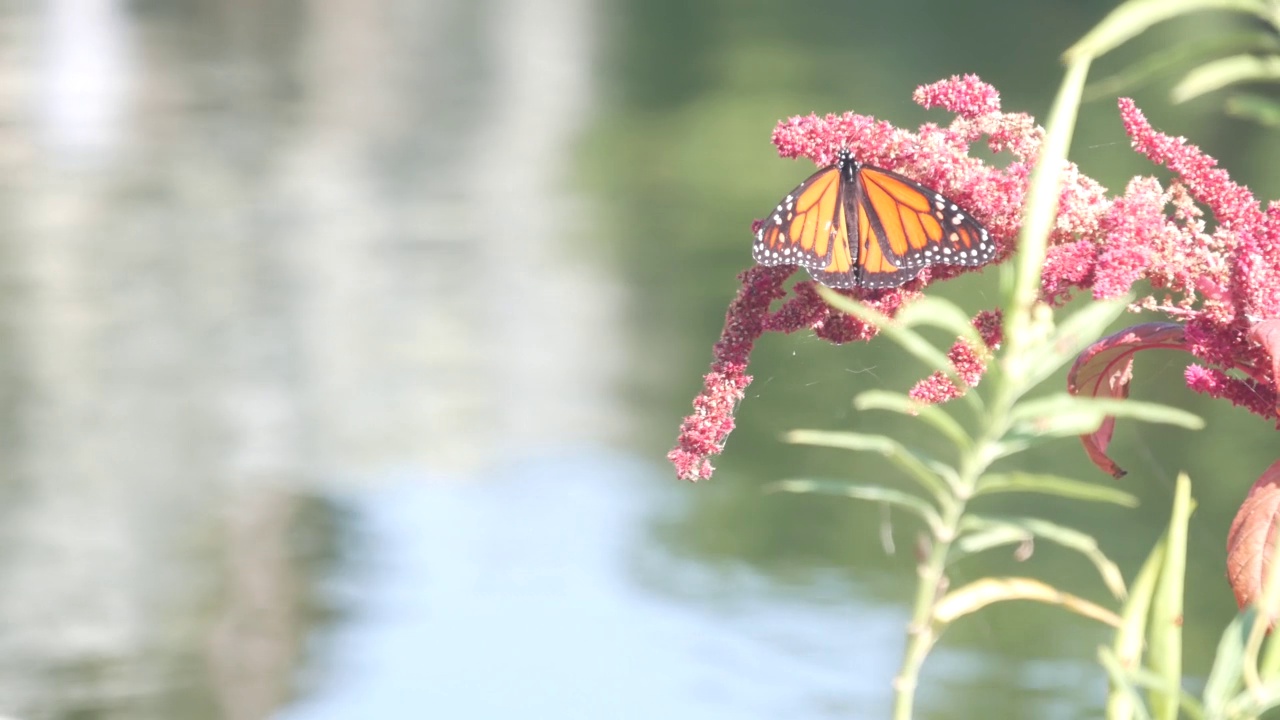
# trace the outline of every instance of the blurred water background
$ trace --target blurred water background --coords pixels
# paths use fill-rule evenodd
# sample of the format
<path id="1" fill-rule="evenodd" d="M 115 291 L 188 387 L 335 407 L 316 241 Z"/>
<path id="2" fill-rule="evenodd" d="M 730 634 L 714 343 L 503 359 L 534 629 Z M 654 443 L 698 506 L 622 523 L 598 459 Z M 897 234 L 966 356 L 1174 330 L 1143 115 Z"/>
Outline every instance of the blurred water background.
<path id="1" fill-rule="evenodd" d="M 769 337 L 756 349 L 753 384 L 713 482 L 680 484 L 663 458 L 698 386 L 739 271 L 749 264 L 749 225 L 811 168 L 777 158 L 767 138 L 779 117 L 854 109 L 907 127 L 950 119 L 909 102 L 914 86 L 971 71 L 1000 88 L 1006 108 L 1044 115 L 1060 77 L 1057 54 L 1110 10 L 1111 2 L 729 2 L 725 0 L 49 0 L 0 7 L 0 714 L 26 719 L 153 718 L 855 718 L 887 716 L 913 582 L 911 521 L 863 505 L 761 494 L 763 484 L 791 475 L 867 477 L 892 471 L 878 459 L 783 446 L 778 433 L 795 426 L 911 433 L 913 425 L 851 410 L 851 396 L 872 387 L 903 391 L 924 373 L 885 342 L 833 348 L 809 336 Z M 1234 604 L 1222 575 L 1226 527 L 1247 486 L 1274 458 L 1274 431 L 1257 418 L 1183 389 L 1181 355 L 1140 357 L 1134 396 L 1175 403 L 1209 418 L 1201 434 L 1121 423 L 1114 448 L 1142 505 L 1137 511 L 1043 500 L 1034 510 L 1093 533 L 1130 576 L 1164 526 L 1176 472 L 1189 471 L 1200 505 L 1192 527 L 1187 613 L 1188 684 L 1195 687 Z M 959 622 L 926 665 L 919 718 L 1066 718 L 1098 715 L 1105 685 L 1093 651 L 1109 634 L 1057 609 L 1011 604 Z M 1199 143 L 1263 198 L 1280 196 L 1276 133 L 1222 117 L 1215 99 L 1171 107 L 1165 83 L 1134 91 L 1156 126 Z M 1128 150 L 1113 100 L 1087 106 L 1072 152 L 1085 171 L 1118 191 L 1133 173 L 1161 174 Z M 957 572 L 1034 574 L 1102 602 L 1107 592 L 1083 559 L 1043 546 L 1024 564 L 998 551 L 961 565 Z M 1156 29 L 1094 72 L 1104 74 L 1157 49 L 1235 27 L 1206 15 Z M 1065 440 L 1024 456 L 1026 468 L 1109 482 L 1087 463 L 1077 443 Z M 978 310 L 995 302 L 996 270 L 930 289 Z"/>

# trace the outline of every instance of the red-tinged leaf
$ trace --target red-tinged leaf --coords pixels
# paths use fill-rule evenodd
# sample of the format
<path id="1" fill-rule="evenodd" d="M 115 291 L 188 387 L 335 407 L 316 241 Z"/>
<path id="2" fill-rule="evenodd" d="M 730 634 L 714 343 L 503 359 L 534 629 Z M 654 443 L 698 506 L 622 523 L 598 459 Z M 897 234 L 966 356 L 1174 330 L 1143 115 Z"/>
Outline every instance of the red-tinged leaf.
<path id="1" fill-rule="evenodd" d="M 1272 362 L 1272 378 L 1280 381 L 1280 319 L 1274 318 L 1269 318 L 1253 325 L 1249 331 L 1250 339 L 1262 346 L 1267 352 Z M 1280 408 L 1280 395 L 1277 395 L 1278 410 Z"/>
<path id="2" fill-rule="evenodd" d="M 1231 525 L 1228 538 L 1227 575 L 1241 609 L 1260 598 L 1271 563 L 1280 512 L 1280 461 L 1276 461 L 1266 470 L 1250 490 Z"/>
<path id="3" fill-rule="evenodd" d="M 1186 349 L 1183 325 L 1157 322 L 1137 325 L 1097 341 L 1078 356 L 1068 374 L 1068 391 L 1075 395 L 1114 399 L 1127 399 L 1132 373 L 1133 355 L 1140 350 L 1161 349 Z M 1093 462 L 1105 472 L 1118 479 L 1127 473 L 1105 454 L 1113 435 L 1115 420 L 1109 416 L 1094 433 L 1080 436 L 1086 453 Z"/>

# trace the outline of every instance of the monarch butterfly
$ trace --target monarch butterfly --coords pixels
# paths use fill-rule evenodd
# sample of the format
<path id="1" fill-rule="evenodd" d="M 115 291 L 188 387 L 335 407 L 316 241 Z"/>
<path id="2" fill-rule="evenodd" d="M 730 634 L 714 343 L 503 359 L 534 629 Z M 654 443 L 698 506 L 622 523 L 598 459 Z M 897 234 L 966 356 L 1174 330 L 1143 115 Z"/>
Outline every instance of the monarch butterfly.
<path id="1" fill-rule="evenodd" d="M 995 246 L 982 224 L 941 194 L 892 171 L 861 164 L 844 148 L 833 165 L 819 170 L 787 194 L 758 229 L 753 246 L 753 258 L 761 265 L 799 265 L 805 267 L 813 278 L 830 288 L 895 288 L 913 279 L 924 266 L 937 265 L 981 266 L 994 258 Z"/>

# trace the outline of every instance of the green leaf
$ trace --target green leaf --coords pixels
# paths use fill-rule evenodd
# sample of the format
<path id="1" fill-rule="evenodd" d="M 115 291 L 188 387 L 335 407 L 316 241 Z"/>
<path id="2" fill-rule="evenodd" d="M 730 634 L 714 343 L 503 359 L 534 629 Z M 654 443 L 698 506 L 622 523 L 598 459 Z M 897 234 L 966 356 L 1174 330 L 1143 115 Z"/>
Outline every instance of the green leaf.
<path id="1" fill-rule="evenodd" d="M 1229 97 L 1224 104 L 1224 112 L 1228 115 L 1253 121 L 1268 127 L 1280 127 L 1280 102 L 1265 96 L 1247 93 L 1241 93 Z"/>
<path id="2" fill-rule="evenodd" d="M 960 424 L 948 413 L 936 405 L 920 402 L 902 394 L 879 390 L 872 390 L 860 394 L 855 398 L 854 405 L 857 410 L 887 410 L 907 415 L 913 415 L 926 422 L 950 440 L 957 448 L 964 450 L 972 448 L 973 440 Z"/>
<path id="3" fill-rule="evenodd" d="M 909 328 L 919 325 L 938 327 L 959 338 L 968 341 L 972 347 L 982 349 L 987 347 L 972 322 L 971 318 L 957 305 L 947 300 L 934 296 L 924 296 L 902 309 L 895 319 L 902 327 Z"/>
<path id="4" fill-rule="evenodd" d="M 929 525 L 932 533 L 936 536 L 943 526 L 940 517 L 934 508 L 925 500 L 914 495 L 890 488 L 880 486 L 845 482 L 841 481 L 797 478 L 784 480 L 764 487 L 766 492 L 782 492 L 824 494 L 885 503 L 905 510 L 919 517 Z"/>
<path id="5" fill-rule="evenodd" d="M 1118 566 L 1101 551 L 1095 538 L 1085 533 L 1040 518 L 1020 517 L 1002 517 L 980 516 L 971 514 L 965 516 L 961 522 L 962 535 L 956 546 L 965 550 L 965 534 L 976 533 L 980 539 L 973 543 L 981 550 L 984 543 L 991 543 L 998 537 L 1008 537 L 1010 542 L 1020 542 L 1033 537 L 1041 538 L 1077 552 L 1087 558 L 1097 569 L 1104 583 L 1114 596 L 1121 598 L 1126 595 L 1124 580 Z M 993 543 L 986 547 L 995 547 Z"/>
<path id="6" fill-rule="evenodd" d="M 1202 695 L 1207 716 L 1214 718 L 1224 717 L 1228 704 L 1242 686 L 1242 678 L 1245 644 L 1253 623 L 1256 619 L 1256 609 L 1249 608 L 1236 616 L 1223 632 L 1219 642 L 1213 665 L 1207 679 Z"/>
<path id="7" fill-rule="evenodd" d="M 1198 38 L 1186 38 L 1175 44 L 1162 47 L 1159 53 L 1150 53 L 1121 71 L 1087 86 L 1084 92 L 1085 103 L 1105 99 L 1113 101 L 1116 96 L 1126 94 L 1176 70 L 1212 57 L 1218 57 L 1227 52 L 1259 52 L 1276 51 L 1277 45 L 1276 39 L 1270 32 L 1250 31 L 1217 33 Z"/>
<path id="8" fill-rule="evenodd" d="M 1036 438 L 1084 436 L 1097 429 L 1107 417 L 1106 413 L 1095 410 L 1078 408 L 1068 412 L 1044 414 L 1038 417 L 1023 418 L 1012 426 L 1010 431 L 1013 435 Z"/>
<path id="9" fill-rule="evenodd" d="M 1055 394 L 1019 403 L 1010 414 L 1014 433 L 1035 436 L 1063 436 L 1088 434 L 1098 427 L 1107 416 L 1122 417 L 1198 430 L 1204 426 L 1204 421 L 1194 414 L 1165 405 L 1131 400 L 1073 396 L 1066 393 Z"/>
<path id="10" fill-rule="evenodd" d="M 1038 301 L 1041 285 L 1041 275 L 1047 255 L 1047 242 L 1055 223 L 1063 173 L 1090 61 L 1086 58 L 1071 58 L 1051 109 L 1038 159 L 1030 177 L 1014 259 L 1016 263 L 1012 283 L 1003 290 L 1004 371 L 1000 385 L 1021 394 L 1026 386 L 1021 384 L 1026 372 L 1026 350 L 1038 339 L 1032 312 Z"/>
<path id="11" fill-rule="evenodd" d="M 991 448 L 990 461 L 993 462 L 1001 458 L 1011 456 L 1024 451 L 1033 445 L 1034 437 L 1018 436 L 1007 435 L 998 442 L 991 444 Z"/>
<path id="12" fill-rule="evenodd" d="M 1058 605 L 1079 615 L 1111 625 L 1119 623 L 1120 619 L 1111 611 L 1087 600 L 1060 590 L 1036 579 L 1020 577 L 986 577 L 949 592 L 934 605 L 933 621 L 945 625 L 995 602 L 1015 600 L 1028 600 Z"/>
<path id="13" fill-rule="evenodd" d="M 960 480 L 958 471 L 953 467 L 943 462 L 935 460 L 927 460 L 926 463 L 929 470 L 942 479 L 951 491 L 950 497 L 955 497 L 955 488 L 959 488 Z"/>
<path id="14" fill-rule="evenodd" d="M 1252 718 L 1257 717 L 1270 710 L 1280 706 L 1280 682 L 1269 682 L 1237 695 L 1228 706 L 1225 712 L 1230 713 L 1227 717 L 1236 718 Z"/>
<path id="15" fill-rule="evenodd" d="M 1205 712 L 1203 706 L 1192 696 L 1177 684 L 1170 685 L 1163 677 L 1143 668 L 1126 669 L 1121 666 L 1112 652 L 1104 647 L 1099 647 L 1099 659 L 1115 682 L 1117 677 L 1123 680 L 1122 692 L 1129 693 L 1138 688 L 1146 688 L 1150 695 L 1157 695 L 1169 699 L 1175 710 L 1180 707 L 1187 717 L 1193 720 L 1205 720 Z M 1134 704 L 1127 710 L 1137 710 L 1142 717 L 1150 717 L 1138 697 L 1134 694 Z M 1130 717 L 1130 715 L 1112 715 L 1108 713 L 1108 720 L 1123 717 Z"/>
<path id="16" fill-rule="evenodd" d="M 888 459 L 914 479 L 943 507 L 949 507 L 954 503 L 951 490 L 929 466 L 934 461 L 909 449 L 895 440 L 886 436 L 847 432 L 811 430 L 793 430 L 784 435 L 785 440 L 792 443 L 876 453 Z"/>
<path id="17" fill-rule="evenodd" d="M 1115 9 L 1063 55 L 1067 60 L 1099 57 L 1158 23 L 1181 15 L 1208 10 L 1232 10 L 1254 14 L 1265 21 L 1270 21 L 1270 9 L 1264 0 L 1129 0 Z"/>
<path id="18" fill-rule="evenodd" d="M 1262 651 L 1258 669 L 1260 678 L 1266 681 L 1272 681 L 1280 672 L 1280 638 L 1274 633 L 1267 637 L 1264 649 Z"/>
<path id="19" fill-rule="evenodd" d="M 1122 611 L 1122 623 L 1116 634 L 1112 652 L 1101 649 L 1115 660 L 1119 668 L 1135 668 L 1140 665 L 1149 621 L 1149 609 L 1165 555 L 1167 540 L 1167 535 L 1157 542 L 1131 586 L 1129 597 Z M 1136 710 L 1143 717 L 1148 717 L 1145 706 L 1132 692 L 1133 688 L 1126 675 L 1123 685 L 1117 683 L 1116 676 L 1112 673 L 1112 685 L 1108 697 L 1106 718 L 1131 718 Z"/>
<path id="20" fill-rule="evenodd" d="M 864 451 L 887 454 L 902 446 L 897 441 L 886 436 L 842 431 L 795 429 L 784 434 L 784 440 L 791 443 L 859 451 Z"/>
<path id="21" fill-rule="evenodd" d="M 1137 507 L 1138 499 L 1133 495 L 1109 486 L 1077 480 L 1056 475 L 1015 472 L 1009 473 L 985 475 L 978 480 L 974 496 L 1007 492 L 1036 493 L 1089 501 L 1110 503 L 1128 507 Z"/>
<path id="22" fill-rule="evenodd" d="M 1174 103 L 1181 103 L 1207 93 L 1240 83 L 1259 82 L 1268 82 L 1280 79 L 1280 58 L 1274 55 L 1262 57 L 1249 54 L 1242 54 L 1207 62 L 1191 71 L 1171 90 L 1171 97 Z"/>
<path id="23" fill-rule="evenodd" d="M 834 308 L 878 328 L 881 334 L 890 339 L 919 360 L 930 370 L 940 372 L 950 379 L 958 388 L 967 386 L 958 376 L 946 354 L 917 332 L 902 325 L 875 309 L 820 285 L 816 290 L 823 299 Z M 980 398 L 974 393 L 966 393 L 962 396 L 976 407 L 980 407 Z"/>
<path id="24" fill-rule="evenodd" d="M 1182 663 L 1182 625 L 1188 522 L 1195 505 L 1190 494 L 1190 480 L 1184 472 L 1179 475 L 1176 486 L 1164 561 L 1152 603 L 1149 636 L 1149 659 L 1152 671 L 1171 687 L 1177 687 L 1181 681 Z M 1179 705 L 1157 691 L 1150 696 L 1153 713 L 1158 720 L 1176 720 Z"/>
<path id="25" fill-rule="evenodd" d="M 1080 310 L 1073 313 L 1060 323 L 1047 342 L 1029 351 L 1034 354 L 1025 381 L 1027 387 L 1034 387 L 1065 365 L 1075 359 L 1082 350 L 1098 339 L 1109 326 L 1128 309 L 1130 298 L 1118 300 L 1092 303 Z"/>
<path id="26" fill-rule="evenodd" d="M 1033 538 L 1033 534 L 1026 530 L 1012 525 L 1002 524 L 979 529 L 975 526 L 960 537 L 956 542 L 954 548 L 961 554 L 974 554 L 1005 545 L 1021 544 Z M 954 555 L 951 560 L 959 559 L 960 555 Z"/>
<path id="27" fill-rule="evenodd" d="M 1150 720 L 1150 715 L 1141 697 L 1138 687 L 1134 684 L 1124 666 L 1112 650 L 1104 646 L 1098 648 L 1098 658 L 1108 675 L 1111 687 L 1106 714 L 1107 720 Z"/>
<path id="28" fill-rule="evenodd" d="M 1280 634 L 1273 633 L 1267 637 L 1265 646 L 1261 654 L 1258 670 L 1262 680 L 1267 681 L 1275 680 L 1280 673 Z"/>

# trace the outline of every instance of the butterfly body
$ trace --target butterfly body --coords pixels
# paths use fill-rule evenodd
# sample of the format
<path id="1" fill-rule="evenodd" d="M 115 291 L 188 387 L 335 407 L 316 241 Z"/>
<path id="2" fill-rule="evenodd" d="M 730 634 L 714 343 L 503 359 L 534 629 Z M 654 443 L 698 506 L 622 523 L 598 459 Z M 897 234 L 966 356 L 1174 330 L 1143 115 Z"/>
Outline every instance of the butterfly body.
<path id="1" fill-rule="evenodd" d="M 753 247 L 753 258 L 762 265 L 796 265 L 804 267 L 818 281 L 832 288 L 894 288 L 911 280 L 927 265 L 979 266 L 988 262 L 995 256 L 995 246 L 984 227 L 965 211 L 937 192 L 894 172 L 861 164 L 846 150 L 840 151 L 836 164 L 819 170 L 786 195 L 758 229 Z"/>

